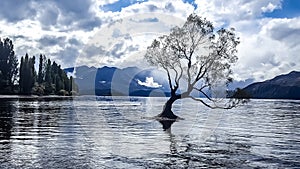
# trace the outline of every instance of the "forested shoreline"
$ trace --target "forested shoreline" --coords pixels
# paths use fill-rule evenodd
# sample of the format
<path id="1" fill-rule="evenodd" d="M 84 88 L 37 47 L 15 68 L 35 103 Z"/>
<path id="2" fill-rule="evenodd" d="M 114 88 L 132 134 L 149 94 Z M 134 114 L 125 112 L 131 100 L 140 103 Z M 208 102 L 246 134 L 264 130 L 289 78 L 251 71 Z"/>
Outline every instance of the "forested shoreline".
<path id="1" fill-rule="evenodd" d="M 15 54 L 13 42 L 8 38 L 4 39 L 0 39 L 0 94 L 13 95 L 11 94 L 28 95 L 63 95 L 65 96 L 70 95 L 74 95 L 78 93 L 78 88 L 74 81 L 72 76 L 68 77 L 65 71 L 61 67 L 61 66 L 54 61 L 52 61 L 44 55 L 40 53 L 38 64 L 38 72 L 35 68 L 36 60 L 36 56 L 29 56 L 26 52 L 25 56 L 22 56 L 19 63 L 18 57 Z"/>

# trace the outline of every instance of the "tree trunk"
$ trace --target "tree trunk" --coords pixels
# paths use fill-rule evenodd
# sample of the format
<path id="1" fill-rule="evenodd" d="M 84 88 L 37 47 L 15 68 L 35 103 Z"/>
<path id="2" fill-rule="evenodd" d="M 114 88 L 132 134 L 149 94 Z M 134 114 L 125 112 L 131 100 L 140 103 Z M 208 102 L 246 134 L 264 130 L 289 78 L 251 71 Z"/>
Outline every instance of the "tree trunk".
<path id="1" fill-rule="evenodd" d="M 157 116 L 160 117 L 171 119 L 175 119 L 173 120 L 177 119 L 178 115 L 177 117 L 172 111 L 172 105 L 175 101 L 179 99 L 181 97 L 175 96 L 171 96 L 167 102 L 165 103 L 162 113 L 161 113 Z"/>

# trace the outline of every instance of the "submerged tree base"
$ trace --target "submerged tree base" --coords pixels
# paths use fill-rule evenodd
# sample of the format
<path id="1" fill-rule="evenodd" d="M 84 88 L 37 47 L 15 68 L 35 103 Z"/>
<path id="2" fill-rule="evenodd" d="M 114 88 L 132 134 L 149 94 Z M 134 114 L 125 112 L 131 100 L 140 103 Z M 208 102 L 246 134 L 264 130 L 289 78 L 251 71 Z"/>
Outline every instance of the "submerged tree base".
<path id="1" fill-rule="evenodd" d="M 174 122 L 178 122 L 179 120 L 183 120 L 185 119 L 175 115 L 177 117 L 175 118 L 171 118 L 159 116 L 162 114 L 158 114 L 160 115 L 149 117 L 142 117 L 143 119 L 154 120 L 158 121 L 161 125 L 162 123 L 163 130 L 165 131 L 171 128 L 171 126 Z"/>
<path id="2" fill-rule="evenodd" d="M 175 120 L 179 117 L 172 112 L 173 111 L 168 110 L 164 110 L 163 112 L 156 116 L 158 117 L 170 119 L 171 119 Z"/>
<path id="3" fill-rule="evenodd" d="M 162 125 L 164 131 L 170 129 L 171 129 L 172 124 L 177 120 L 162 120 L 160 121 L 159 121 Z"/>
<path id="4" fill-rule="evenodd" d="M 178 122 L 180 120 L 184 120 L 184 119 L 178 116 L 177 116 L 172 112 L 173 115 L 167 116 L 169 117 L 165 116 L 166 115 L 162 113 L 154 117 L 156 120 L 162 124 L 163 130 L 167 130 L 171 128 L 171 127 L 174 122 Z"/>
<path id="5" fill-rule="evenodd" d="M 181 97 L 179 97 L 174 94 L 174 96 L 173 94 L 165 104 L 162 112 L 156 116 L 158 117 L 170 119 L 176 120 L 179 117 L 173 113 L 172 109 L 172 105 L 176 100 L 180 98 Z"/>

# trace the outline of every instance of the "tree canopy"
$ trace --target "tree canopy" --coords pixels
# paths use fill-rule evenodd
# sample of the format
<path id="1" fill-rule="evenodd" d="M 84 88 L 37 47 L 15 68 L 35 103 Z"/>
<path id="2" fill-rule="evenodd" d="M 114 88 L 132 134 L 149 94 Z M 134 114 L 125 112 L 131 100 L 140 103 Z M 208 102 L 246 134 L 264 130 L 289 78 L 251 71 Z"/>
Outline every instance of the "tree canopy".
<path id="1" fill-rule="evenodd" d="M 71 86 L 77 86 L 74 83 L 73 78 L 69 78 L 64 70 L 55 61 L 51 62 L 51 60 L 46 58 L 46 56 L 41 54 L 39 58 L 39 62 L 38 75 L 34 68 L 35 61 L 35 57 L 30 57 L 26 53 L 25 58 L 21 57 L 19 86 L 21 94 L 30 94 L 47 95 L 51 94 L 66 95 L 70 95 L 73 90 L 76 91 L 76 89 Z"/>
<path id="2" fill-rule="evenodd" d="M 217 105 L 217 98 L 221 97 L 218 93 L 214 93 L 213 90 L 219 88 L 222 84 L 226 84 L 232 81 L 231 74 L 231 65 L 237 61 L 237 50 L 236 48 L 239 43 L 239 38 L 237 37 L 233 28 L 229 29 L 222 29 L 215 31 L 212 23 L 209 21 L 195 14 L 191 14 L 182 27 L 176 27 L 172 28 L 170 34 L 161 36 L 153 41 L 151 45 L 147 49 L 145 56 L 145 59 L 152 65 L 160 67 L 166 71 L 171 92 L 171 97 L 169 101 L 173 103 L 176 99 L 189 98 L 198 101 L 211 108 L 231 108 L 237 105 L 241 100 L 231 100 L 229 104 L 222 106 Z M 207 99 L 195 97 L 191 94 L 194 90 L 205 96 Z M 167 105 L 165 105 L 166 110 Z"/>
<path id="3" fill-rule="evenodd" d="M 26 52 L 25 56 L 21 57 L 20 67 L 18 67 L 18 60 L 15 54 L 13 44 L 9 38 L 5 38 L 3 42 L 0 38 L 0 94 L 23 94 L 28 95 L 32 94 L 43 95 L 55 94 L 62 95 L 71 95 L 77 93 L 78 88 L 74 81 L 73 77 L 68 77 L 65 71 L 55 61 L 51 62 L 51 60 L 46 58 L 46 56 L 41 54 L 39 58 L 39 64 L 38 73 L 36 72 L 35 67 L 35 56 L 30 57 Z"/>
<path id="4" fill-rule="evenodd" d="M 4 88 L 9 90 L 11 91 L 13 90 L 13 86 L 17 79 L 18 71 L 18 61 L 14 51 L 14 46 L 12 42 L 9 38 L 5 38 L 4 40 L 0 39 L 0 88 L 4 89 Z"/>
<path id="5" fill-rule="evenodd" d="M 33 86 L 35 85 L 36 77 L 36 73 L 34 67 L 35 61 L 35 57 L 29 57 L 27 53 L 25 56 L 25 58 L 23 57 L 21 58 L 20 71 L 20 76 L 19 83 L 20 93 L 23 94 L 31 94 Z"/>

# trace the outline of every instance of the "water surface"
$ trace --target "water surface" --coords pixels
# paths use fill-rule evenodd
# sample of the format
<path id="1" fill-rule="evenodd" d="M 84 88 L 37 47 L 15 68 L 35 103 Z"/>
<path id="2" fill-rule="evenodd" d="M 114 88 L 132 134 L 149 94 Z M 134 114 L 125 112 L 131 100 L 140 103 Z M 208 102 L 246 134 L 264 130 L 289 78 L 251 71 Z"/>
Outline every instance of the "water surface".
<path id="1" fill-rule="evenodd" d="M 0 98 L 0 168 L 300 168 L 300 101 L 282 100 L 252 100 L 246 105 L 230 110 L 211 110 L 190 100 L 178 101 L 174 106 L 174 112 L 185 119 L 174 123 L 169 131 L 163 131 L 162 126 L 159 122 L 150 118 L 161 112 L 163 104 L 166 98 L 118 97 L 103 97 L 85 96 L 72 98 L 42 98 L 16 97 L 6 98 Z"/>

